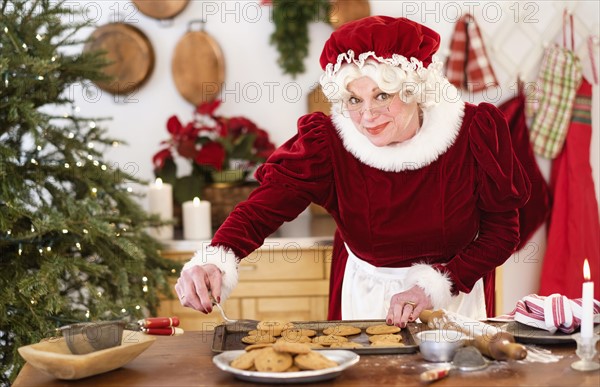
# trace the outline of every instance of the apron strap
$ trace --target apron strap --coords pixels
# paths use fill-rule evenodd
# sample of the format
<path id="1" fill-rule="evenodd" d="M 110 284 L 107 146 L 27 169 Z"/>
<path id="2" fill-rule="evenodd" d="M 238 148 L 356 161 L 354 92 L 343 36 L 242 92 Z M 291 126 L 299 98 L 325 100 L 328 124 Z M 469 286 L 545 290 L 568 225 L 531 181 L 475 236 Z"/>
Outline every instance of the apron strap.
<path id="1" fill-rule="evenodd" d="M 598 44 L 598 36 L 596 35 L 590 35 L 588 38 L 588 43 L 589 57 L 590 59 L 593 78 L 594 84 L 598 85 L 598 76 L 596 67 L 595 60 L 594 46 Z"/>
<path id="2" fill-rule="evenodd" d="M 570 19 L 571 41 L 571 51 L 574 51 L 574 27 L 573 14 L 565 8 L 563 14 L 563 45 L 566 49 L 567 47 L 566 38 L 568 17 Z"/>

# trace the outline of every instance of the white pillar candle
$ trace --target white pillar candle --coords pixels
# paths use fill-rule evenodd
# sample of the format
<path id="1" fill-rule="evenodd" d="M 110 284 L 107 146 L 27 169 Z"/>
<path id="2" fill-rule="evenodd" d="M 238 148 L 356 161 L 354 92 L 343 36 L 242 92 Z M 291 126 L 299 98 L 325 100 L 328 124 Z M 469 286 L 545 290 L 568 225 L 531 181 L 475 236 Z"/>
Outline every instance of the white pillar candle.
<path id="1" fill-rule="evenodd" d="M 211 204 L 207 201 L 201 201 L 197 196 L 192 201 L 184 202 L 182 207 L 183 217 L 183 229 L 184 239 L 189 240 L 207 240 L 212 238 L 211 213 Z"/>
<path id="2" fill-rule="evenodd" d="M 589 338 L 593 337 L 593 323 L 594 305 L 593 301 L 594 293 L 594 284 L 591 280 L 591 276 L 589 264 L 587 259 L 585 259 L 583 268 L 584 278 L 584 282 L 582 288 L 582 307 L 581 330 L 581 338 Z"/>
<path id="3" fill-rule="evenodd" d="M 148 191 L 149 205 L 149 213 L 159 216 L 161 220 L 171 221 L 173 218 L 173 208 L 172 187 L 170 184 L 164 183 L 161 178 L 157 178 L 155 182 L 151 184 Z M 160 227 L 150 228 L 149 233 L 156 238 L 162 240 L 169 240 L 173 239 L 174 233 L 173 225 L 166 225 Z"/>

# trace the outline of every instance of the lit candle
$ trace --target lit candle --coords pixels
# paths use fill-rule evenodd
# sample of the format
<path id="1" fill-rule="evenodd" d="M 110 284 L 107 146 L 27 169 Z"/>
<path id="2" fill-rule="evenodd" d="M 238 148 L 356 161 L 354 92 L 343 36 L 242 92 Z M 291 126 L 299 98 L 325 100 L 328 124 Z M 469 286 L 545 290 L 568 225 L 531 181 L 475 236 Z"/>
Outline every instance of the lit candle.
<path id="1" fill-rule="evenodd" d="M 189 240 L 206 240 L 211 239 L 212 235 L 211 220 L 211 204 L 207 201 L 201 201 L 197 196 L 192 201 L 184 202 L 182 207 L 183 217 L 183 227 L 184 239 Z"/>
<path id="2" fill-rule="evenodd" d="M 584 280 L 582 291 L 582 307 L 581 330 L 581 338 L 589 338 L 593 337 L 593 321 L 594 305 L 593 301 L 594 297 L 594 284 L 591 280 L 591 273 L 589 264 L 587 259 L 585 259 L 583 268 Z"/>
<path id="3" fill-rule="evenodd" d="M 161 220 L 172 220 L 173 216 L 173 210 L 172 187 L 170 184 L 164 183 L 161 178 L 157 178 L 154 184 L 150 185 L 148 193 L 149 201 L 149 213 L 154 214 L 159 216 Z M 162 240 L 168 240 L 173 239 L 174 232 L 173 229 L 173 225 L 167 225 L 150 229 L 149 233 L 156 238 Z"/>

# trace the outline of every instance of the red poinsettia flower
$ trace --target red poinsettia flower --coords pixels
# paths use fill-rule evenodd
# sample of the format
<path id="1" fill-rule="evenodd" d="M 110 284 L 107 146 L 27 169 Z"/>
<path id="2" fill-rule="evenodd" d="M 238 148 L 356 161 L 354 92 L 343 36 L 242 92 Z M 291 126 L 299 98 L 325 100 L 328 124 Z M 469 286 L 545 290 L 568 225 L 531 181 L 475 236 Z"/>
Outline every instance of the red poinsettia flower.
<path id="1" fill-rule="evenodd" d="M 212 116 L 216 110 L 221 104 L 222 100 L 216 99 L 212 101 L 205 102 L 197 106 L 196 111 L 199 114 Z"/>
<path id="2" fill-rule="evenodd" d="M 257 129 L 256 125 L 248 119 L 244 117 L 231 117 L 227 122 L 228 133 L 233 137 L 236 138 L 244 134 L 251 133 L 255 133 Z"/>
<path id="3" fill-rule="evenodd" d="M 177 177 L 177 163 L 169 163 L 169 159 L 179 156 L 194 163 L 191 175 L 200 177 L 209 183 L 212 179 L 211 170 L 221 171 L 229 168 L 251 167 L 267 158 L 275 151 L 275 146 L 270 142 L 268 133 L 260 128 L 251 120 L 242 116 L 232 117 L 225 117 L 214 114 L 221 103 L 220 99 L 199 104 L 193 112 L 193 119 L 184 126 L 176 116 L 170 117 L 167 122 L 167 129 L 171 138 L 161 143 L 161 150 L 153 158 L 156 173 L 170 176 L 178 181 L 188 177 Z"/>
<path id="4" fill-rule="evenodd" d="M 167 122 L 167 131 L 171 134 L 173 139 L 177 142 L 195 138 L 199 130 L 195 128 L 193 121 L 189 123 L 185 126 L 182 125 L 177 116 L 171 116 Z"/>
<path id="5" fill-rule="evenodd" d="M 216 170 L 221 171 L 223 167 L 224 159 L 225 161 L 226 154 L 225 150 L 222 145 L 216 142 L 211 141 L 203 145 L 197 154 L 194 160 L 197 164 L 202 165 L 208 165 L 214 167 Z"/>
<path id="6" fill-rule="evenodd" d="M 160 170 L 163 168 L 165 163 L 167 159 L 172 159 L 173 157 L 171 151 L 168 149 L 162 149 L 154 155 L 152 160 L 154 165 L 155 169 Z"/>

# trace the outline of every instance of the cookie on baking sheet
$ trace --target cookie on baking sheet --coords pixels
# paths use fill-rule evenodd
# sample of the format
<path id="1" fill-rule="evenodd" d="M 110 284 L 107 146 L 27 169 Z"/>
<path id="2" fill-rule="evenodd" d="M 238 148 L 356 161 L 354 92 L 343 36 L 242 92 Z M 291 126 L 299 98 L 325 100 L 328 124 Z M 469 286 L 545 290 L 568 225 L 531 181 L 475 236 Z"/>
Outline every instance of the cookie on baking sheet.
<path id="1" fill-rule="evenodd" d="M 374 325 L 367 328 L 366 329 L 366 333 L 368 334 L 375 335 L 388 334 L 392 334 L 397 333 L 401 331 L 401 328 L 393 325 L 379 324 L 381 325 Z"/>
<path id="2" fill-rule="evenodd" d="M 273 336 L 267 335 L 250 335 L 242 338 L 241 341 L 247 344 L 272 343 L 276 341 L 276 340 Z"/>
<path id="3" fill-rule="evenodd" d="M 252 344 L 245 347 L 245 351 L 249 352 L 254 350 L 272 346 L 274 344 L 270 343 L 258 343 L 256 344 Z"/>
<path id="4" fill-rule="evenodd" d="M 399 335 L 391 334 L 383 334 L 379 335 L 373 335 L 369 337 L 369 341 L 372 343 L 377 342 L 395 343 L 399 343 L 402 339 L 403 338 Z"/>
<path id="5" fill-rule="evenodd" d="M 258 372 L 283 372 L 289 368 L 294 364 L 293 358 L 290 353 L 280 352 L 275 351 L 272 347 L 257 350 L 254 362 L 254 364 Z"/>
<path id="6" fill-rule="evenodd" d="M 318 344 L 324 345 L 325 346 L 329 346 L 334 343 L 345 342 L 349 341 L 346 337 L 342 336 L 329 335 L 325 335 L 323 336 L 319 336 L 312 338 L 312 342 Z"/>
<path id="7" fill-rule="evenodd" d="M 277 339 L 277 342 L 299 343 L 311 343 L 312 341 L 311 337 L 305 336 L 290 337 L 288 336 L 283 335 Z"/>
<path id="8" fill-rule="evenodd" d="M 327 335 L 346 336 L 355 335 L 361 333 L 361 329 L 353 326 L 349 325 L 338 324 L 338 325 L 331 326 L 323 330 L 323 334 Z"/>
<path id="9" fill-rule="evenodd" d="M 273 349 L 278 352 L 284 352 L 294 354 L 303 354 L 307 353 L 311 351 L 311 349 L 308 345 L 300 343 L 293 343 L 282 341 L 278 341 L 273 345 Z"/>
<path id="10" fill-rule="evenodd" d="M 281 336 L 288 337 L 294 337 L 303 336 L 312 337 L 316 335 L 317 333 L 316 331 L 311 329 L 297 328 L 289 328 L 291 329 L 286 329 L 282 331 Z"/>
<path id="11" fill-rule="evenodd" d="M 290 322 L 281 321 L 273 320 L 262 320 L 257 325 L 257 330 L 261 331 L 265 331 L 269 332 L 273 336 L 280 336 L 283 330 L 288 329 L 294 328 L 294 325 Z"/>
<path id="12" fill-rule="evenodd" d="M 362 344 L 355 342 L 350 341 L 348 342 L 334 343 L 330 345 L 330 348 L 349 349 L 358 348 L 362 348 L 363 346 Z"/>
<path id="13" fill-rule="evenodd" d="M 377 341 L 371 343 L 371 347 L 403 347 L 406 345 L 400 342 L 399 342 Z"/>
<path id="14" fill-rule="evenodd" d="M 248 352 L 244 353 L 231 361 L 230 366 L 237 369 L 243 370 L 247 370 L 253 367 L 255 358 L 257 355 L 258 351 Z"/>
<path id="15" fill-rule="evenodd" d="M 335 361 L 329 359 L 318 352 L 312 350 L 310 353 L 297 355 L 294 359 L 294 364 L 303 370 L 317 370 L 339 366 Z"/>
<path id="16" fill-rule="evenodd" d="M 312 343 L 312 342 L 310 343 L 305 343 L 312 349 L 322 349 L 326 347 L 322 345 L 317 343 Z"/>

